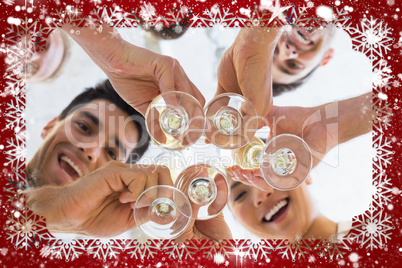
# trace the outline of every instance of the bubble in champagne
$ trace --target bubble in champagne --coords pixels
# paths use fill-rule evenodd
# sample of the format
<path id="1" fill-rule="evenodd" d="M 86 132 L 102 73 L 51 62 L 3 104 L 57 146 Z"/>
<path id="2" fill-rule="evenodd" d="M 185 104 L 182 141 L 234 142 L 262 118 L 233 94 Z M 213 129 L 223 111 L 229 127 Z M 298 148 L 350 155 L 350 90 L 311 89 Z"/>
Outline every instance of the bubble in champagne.
<path id="1" fill-rule="evenodd" d="M 189 198 L 195 203 L 201 205 L 206 205 L 211 203 L 215 200 L 217 191 L 215 183 L 211 180 L 207 178 L 201 177 L 202 178 L 197 178 L 193 180 L 190 184 L 188 191 Z"/>
<path id="2" fill-rule="evenodd" d="M 269 156 L 269 161 L 275 173 L 279 175 L 284 176 L 291 174 L 295 171 L 297 163 L 296 155 L 290 149 L 286 148 L 283 148 L 278 150 L 274 153 L 270 155 Z"/>
<path id="3" fill-rule="evenodd" d="M 215 115 L 214 120 L 215 126 L 221 133 L 226 135 L 230 135 L 236 131 L 240 126 L 241 122 L 241 116 L 238 111 L 230 107 L 224 107 L 218 111 Z"/>
<path id="4" fill-rule="evenodd" d="M 174 221 L 176 216 L 176 207 L 172 200 L 171 200 L 167 198 L 156 198 L 151 205 L 150 219 L 154 222 L 160 224 L 166 224 L 170 223 Z"/>
<path id="5" fill-rule="evenodd" d="M 181 107 L 177 107 L 173 108 L 168 107 L 161 113 L 160 118 L 160 125 L 162 129 L 162 130 L 171 135 L 178 135 L 184 133 L 188 128 L 189 124 L 188 115 L 186 111 Z"/>

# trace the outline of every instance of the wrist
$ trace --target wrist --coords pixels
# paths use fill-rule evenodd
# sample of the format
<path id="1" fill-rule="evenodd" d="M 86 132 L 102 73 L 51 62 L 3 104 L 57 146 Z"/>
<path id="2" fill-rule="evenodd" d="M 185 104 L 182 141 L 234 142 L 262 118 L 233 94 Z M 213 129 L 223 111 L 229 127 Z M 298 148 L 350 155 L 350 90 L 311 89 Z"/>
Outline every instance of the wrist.
<path id="1" fill-rule="evenodd" d="M 44 187 L 36 188 L 29 189 L 24 192 L 26 196 L 26 200 L 28 208 L 34 213 L 45 218 L 48 231 L 52 233 L 69 232 L 74 229 L 71 225 L 68 220 L 64 215 L 62 203 L 66 199 L 65 194 L 66 194 L 65 187 L 45 186 Z"/>
<path id="2" fill-rule="evenodd" d="M 375 117 L 375 113 L 372 107 L 372 93 L 370 92 L 363 95 L 357 97 L 342 101 L 339 104 L 339 139 L 340 143 L 342 143 L 369 132 L 372 130 L 372 124 Z"/>
<path id="3" fill-rule="evenodd" d="M 271 131 L 277 135 L 286 133 L 301 136 L 305 128 L 311 124 L 316 120 L 316 113 L 320 110 L 316 108 L 304 107 L 287 107 L 273 106 L 268 116 L 269 127 L 271 128 Z"/>
<path id="4" fill-rule="evenodd" d="M 79 44 L 96 64 L 104 71 L 108 71 L 108 63 L 109 59 L 114 58 L 117 52 L 125 51 L 122 47 L 126 42 L 120 35 L 117 30 L 105 24 L 102 24 L 102 31 L 97 31 L 95 28 L 81 27 L 78 28 L 68 23 L 62 24 L 62 30 L 66 32 L 71 38 Z M 76 34 L 76 29 L 79 29 L 80 34 Z"/>

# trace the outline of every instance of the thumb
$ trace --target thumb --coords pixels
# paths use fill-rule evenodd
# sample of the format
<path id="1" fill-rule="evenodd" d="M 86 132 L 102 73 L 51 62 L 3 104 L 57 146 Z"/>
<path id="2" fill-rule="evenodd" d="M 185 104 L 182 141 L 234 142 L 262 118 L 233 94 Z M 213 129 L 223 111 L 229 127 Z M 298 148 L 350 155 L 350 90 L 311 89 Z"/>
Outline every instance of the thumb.
<path id="1" fill-rule="evenodd" d="M 106 197 L 116 192 L 121 192 L 126 190 L 130 193 L 126 200 L 136 200 L 143 190 L 146 180 L 146 175 L 141 171 L 135 168 L 130 168 L 130 166 L 119 162 L 109 162 L 108 164 L 82 178 L 69 185 L 71 193 L 74 193 L 74 198 L 90 205 L 95 205 L 102 201 Z"/>
<path id="2" fill-rule="evenodd" d="M 161 93 L 165 93 L 171 91 L 175 91 L 175 86 L 174 65 L 174 60 L 172 59 L 173 63 L 170 65 L 165 63 L 165 59 L 160 59 L 156 65 L 155 76 L 159 85 L 159 86 Z"/>

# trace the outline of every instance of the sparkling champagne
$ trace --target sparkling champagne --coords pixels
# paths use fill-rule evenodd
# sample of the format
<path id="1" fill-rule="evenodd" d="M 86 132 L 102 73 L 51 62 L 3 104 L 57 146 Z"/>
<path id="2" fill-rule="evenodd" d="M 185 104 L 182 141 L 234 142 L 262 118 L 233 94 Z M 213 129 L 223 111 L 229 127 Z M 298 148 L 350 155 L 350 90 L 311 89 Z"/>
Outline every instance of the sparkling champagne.
<path id="1" fill-rule="evenodd" d="M 260 168 L 260 160 L 263 154 L 264 147 L 264 143 L 258 138 L 254 136 L 248 144 L 243 147 L 233 151 L 232 154 L 232 159 L 234 160 L 235 164 L 239 166 L 244 169 L 256 169 Z"/>
<path id="2" fill-rule="evenodd" d="M 176 218 L 176 213 L 177 209 L 176 206 L 173 201 L 167 198 L 157 198 L 152 202 L 150 212 L 150 220 L 154 221 L 155 223 L 162 224 L 167 224 L 173 222 Z"/>
<path id="3" fill-rule="evenodd" d="M 175 183 L 175 187 L 184 193 L 189 198 L 193 212 L 193 219 L 205 220 L 214 217 L 220 213 L 225 206 L 227 202 L 229 194 L 229 186 L 225 176 L 219 171 L 208 164 L 198 164 L 186 168 L 178 177 Z"/>
<path id="4" fill-rule="evenodd" d="M 179 150 L 183 149 L 195 143 L 202 134 L 205 126 L 205 119 L 203 107 L 201 105 L 193 96 L 187 93 L 176 91 L 164 93 L 156 97 L 149 105 L 145 117 L 145 121 L 147 130 L 151 138 L 154 143 L 168 149 Z"/>
<path id="5" fill-rule="evenodd" d="M 215 115 L 209 118 L 211 121 L 212 119 L 215 126 L 222 134 L 226 135 L 230 135 L 234 133 L 239 128 L 242 121 L 242 117 L 238 111 L 230 107 L 223 107 L 222 109 L 218 111 Z"/>
<path id="6" fill-rule="evenodd" d="M 278 150 L 274 153 L 267 156 L 267 158 L 273 169 L 275 173 L 279 175 L 284 176 L 291 174 L 295 171 L 297 163 L 297 159 L 295 153 L 291 150 L 287 148 L 283 148 Z"/>

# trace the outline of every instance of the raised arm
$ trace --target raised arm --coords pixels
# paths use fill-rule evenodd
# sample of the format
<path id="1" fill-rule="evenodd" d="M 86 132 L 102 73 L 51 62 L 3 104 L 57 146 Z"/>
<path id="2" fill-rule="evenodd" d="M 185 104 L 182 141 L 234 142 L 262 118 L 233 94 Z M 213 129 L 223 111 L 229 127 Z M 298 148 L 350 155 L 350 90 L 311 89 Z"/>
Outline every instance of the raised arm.
<path id="1" fill-rule="evenodd" d="M 156 185 L 172 185 L 170 174 L 167 168 L 159 166 L 146 166 L 130 165 L 119 162 L 109 162 L 109 163 L 89 174 L 70 184 L 58 187 L 48 185 L 38 188 L 32 188 L 25 191 L 27 198 L 27 205 L 34 213 L 46 218 L 47 229 L 52 233 L 72 233 L 94 237 L 113 237 L 136 227 L 133 215 L 133 209 L 135 202 L 141 193 L 146 189 Z"/>
<path id="2" fill-rule="evenodd" d="M 202 106 L 205 104 L 204 98 L 198 89 L 189 79 L 177 60 L 168 56 L 161 55 L 129 43 L 122 39 L 117 30 L 104 24 L 101 33 L 92 28 L 80 28 L 80 34 L 75 34 L 76 30 L 71 24 L 67 23 L 63 25 L 62 29 L 80 45 L 97 65 L 102 69 L 110 80 L 117 93 L 128 103 L 144 115 L 149 104 L 157 95 L 164 92 L 177 90 L 189 93 L 199 100 Z"/>
<path id="3" fill-rule="evenodd" d="M 371 131 L 374 114 L 372 107 L 372 93 L 370 92 L 359 96 L 340 101 L 329 103 L 315 107 L 280 107 L 274 106 L 267 118 L 265 124 L 271 127 L 271 132 L 268 140 L 273 137 L 280 134 L 287 133 L 296 135 L 304 139 L 311 149 L 313 156 L 313 167 L 315 167 L 328 152 L 337 145 L 348 141 Z M 270 188 L 267 183 L 263 180 L 260 170 L 244 170 L 237 166 L 233 166 L 228 169 L 228 173 L 234 180 L 265 190 Z"/>
<path id="4" fill-rule="evenodd" d="M 271 128 L 270 138 L 279 134 L 288 133 L 296 135 L 304 139 L 313 151 L 313 167 L 317 165 L 329 150 L 336 146 L 371 131 L 374 112 L 372 109 L 372 93 L 370 92 L 359 96 L 339 101 L 332 102 L 315 107 L 274 107 L 267 118 L 268 124 Z"/>
<path id="5" fill-rule="evenodd" d="M 281 32 L 278 28 L 246 27 L 241 29 L 237 37 L 231 47 L 225 52 L 220 61 L 218 69 L 218 85 L 216 95 L 229 92 L 239 93 L 249 99 L 255 107 L 259 116 L 263 118 L 267 116 L 272 106 L 272 79 L 271 66 L 273 61 L 274 51 Z"/>

